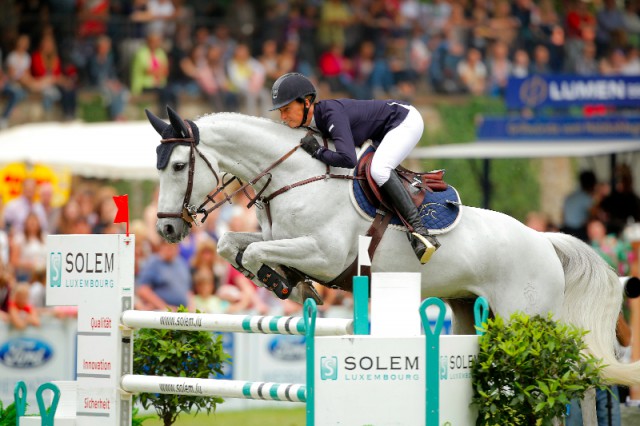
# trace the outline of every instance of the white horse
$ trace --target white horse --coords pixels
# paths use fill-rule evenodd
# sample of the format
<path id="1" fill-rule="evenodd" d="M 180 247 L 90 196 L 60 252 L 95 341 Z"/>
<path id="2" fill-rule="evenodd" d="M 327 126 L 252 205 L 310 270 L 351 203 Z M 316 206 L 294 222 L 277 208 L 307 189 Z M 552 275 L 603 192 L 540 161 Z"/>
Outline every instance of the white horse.
<path id="1" fill-rule="evenodd" d="M 532 230 L 513 218 L 495 211 L 462 206 L 462 218 L 457 227 L 438 237 L 442 245 L 427 264 L 421 265 L 414 255 L 404 231 L 389 228 L 383 237 L 371 265 L 371 272 L 421 272 L 423 296 L 434 296 L 444 298 L 452 309 L 454 333 L 474 334 L 471 300 L 478 296 L 486 298 L 492 311 L 507 318 L 515 311 L 545 315 L 551 311 L 556 318 L 588 331 L 586 342 L 591 352 L 605 362 L 604 377 L 613 383 L 632 385 L 640 383 L 640 362 L 622 365 L 615 357 L 615 324 L 623 301 L 622 290 L 616 273 L 587 245 L 573 237 L 559 233 L 542 233 Z M 220 182 L 219 171 L 226 172 L 246 182 L 250 181 L 287 153 L 292 152 L 290 156 L 269 171 L 271 181 L 262 194 L 262 198 L 285 186 L 326 173 L 325 165 L 300 150 L 295 150 L 306 130 L 292 129 L 276 121 L 231 113 L 205 115 L 188 125 L 170 109 L 170 125 L 148 113 L 152 125 L 172 147 L 161 155 L 168 159 L 166 167 L 159 170 L 160 184 L 158 211 L 171 214 L 159 215 L 157 230 L 167 241 L 178 242 L 189 233 L 188 214 L 195 215 L 195 208 L 182 209 L 186 206 L 198 206 Z M 225 232 L 218 242 L 219 253 L 235 266 L 238 252 L 244 252 L 241 266 L 255 275 L 264 264 L 276 269 L 282 265 L 295 269 L 320 282 L 330 282 L 353 262 L 358 252 L 358 235 L 364 235 L 371 223 L 355 210 L 349 195 L 350 180 L 323 179 L 285 191 L 270 202 L 270 221 L 263 209 L 256 209 L 262 232 L 250 233 Z M 269 176 L 265 176 L 252 186 L 258 194 L 265 186 Z M 335 168 L 331 173 L 348 175 L 352 171 Z M 197 144 L 188 143 L 191 130 Z M 194 176 L 189 186 L 190 169 Z"/>

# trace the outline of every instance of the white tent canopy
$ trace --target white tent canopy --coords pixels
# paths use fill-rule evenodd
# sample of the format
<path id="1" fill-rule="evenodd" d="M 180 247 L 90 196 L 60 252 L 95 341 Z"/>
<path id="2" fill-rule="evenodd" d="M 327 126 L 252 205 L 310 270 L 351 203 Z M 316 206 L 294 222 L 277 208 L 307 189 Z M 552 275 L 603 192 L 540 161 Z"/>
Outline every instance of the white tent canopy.
<path id="1" fill-rule="evenodd" d="M 159 144 L 160 137 L 147 121 L 140 122 L 84 123 L 42 123 L 17 126 L 0 132 L 0 164 L 19 162 L 41 163 L 55 167 L 67 167 L 71 173 L 87 177 L 120 179 L 157 179 L 155 147 Z"/>
<path id="2" fill-rule="evenodd" d="M 42 123 L 17 126 L 0 132 L 0 165 L 16 162 L 42 163 L 53 167 L 66 167 L 74 174 L 90 177 L 118 179 L 157 179 L 155 148 L 159 143 L 159 136 L 147 121 L 136 122 L 86 123 Z M 475 143 L 443 145 L 415 148 L 410 157 L 439 159 L 450 158 L 478 158 L 482 159 L 503 158 L 574 157 L 586 157 L 640 151 L 640 141 L 628 140 L 601 140 L 584 142 L 576 141 L 549 141 L 479 142 Z"/>

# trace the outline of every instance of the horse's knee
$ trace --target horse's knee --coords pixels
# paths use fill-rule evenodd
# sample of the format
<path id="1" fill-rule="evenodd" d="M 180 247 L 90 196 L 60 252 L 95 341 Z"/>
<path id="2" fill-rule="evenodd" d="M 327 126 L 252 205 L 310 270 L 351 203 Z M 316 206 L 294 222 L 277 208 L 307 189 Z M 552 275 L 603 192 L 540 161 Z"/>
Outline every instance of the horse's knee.
<path id="1" fill-rule="evenodd" d="M 262 250 L 256 245 L 250 244 L 245 248 L 242 259 L 243 266 L 248 269 L 252 271 L 258 269 L 261 263 Z"/>
<path id="2" fill-rule="evenodd" d="M 220 256 L 228 260 L 235 259 L 235 256 L 238 249 L 235 244 L 232 243 L 230 239 L 223 235 L 218 241 L 217 246 L 217 250 Z"/>

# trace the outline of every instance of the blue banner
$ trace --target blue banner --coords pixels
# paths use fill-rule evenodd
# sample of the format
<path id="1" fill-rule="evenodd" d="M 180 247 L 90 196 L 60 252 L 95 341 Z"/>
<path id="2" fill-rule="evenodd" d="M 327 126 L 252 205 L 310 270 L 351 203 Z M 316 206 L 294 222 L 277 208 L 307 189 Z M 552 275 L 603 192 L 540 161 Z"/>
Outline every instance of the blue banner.
<path id="1" fill-rule="evenodd" d="M 478 127 L 476 136 L 480 140 L 531 140 L 568 139 L 593 140 L 606 138 L 621 139 L 640 139 L 640 116 L 629 117 L 625 116 L 603 116 L 590 118 L 578 117 L 555 117 L 533 118 L 507 117 L 485 117 Z"/>
<path id="2" fill-rule="evenodd" d="M 640 106 L 640 77 L 634 76 L 602 76 L 584 77 L 569 75 L 533 75 L 526 78 L 510 78 L 507 85 L 506 100 L 508 108 L 518 108 L 529 107 L 533 108 L 546 107 L 564 107 L 577 105 L 598 104 L 620 106 Z"/>

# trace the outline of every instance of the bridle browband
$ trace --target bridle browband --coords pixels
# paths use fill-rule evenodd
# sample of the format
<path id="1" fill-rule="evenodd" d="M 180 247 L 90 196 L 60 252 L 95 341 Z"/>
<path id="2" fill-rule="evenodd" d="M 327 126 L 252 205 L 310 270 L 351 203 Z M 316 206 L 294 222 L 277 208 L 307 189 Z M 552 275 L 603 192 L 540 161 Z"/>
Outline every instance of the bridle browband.
<path id="1" fill-rule="evenodd" d="M 235 176 L 228 180 L 224 180 L 225 174 L 220 178 L 207 159 L 196 146 L 196 141 L 190 124 L 184 120 L 189 134 L 189 138 L 172 138 L 162 139 L 160 143 L 188 143 L 190 147 L 189 170 L 187 189 L 185 193 L 182 211 L 173 213 L 157 212 L 157 218 L 179 218 L 185 221 L 190 228 L 192 223 L 198 226 L 198 214 L 204 215 L 199 223 L 204 223 L 209 214 L 228 202 L 232 204 L 232 199 L 242 191 L 250 200 L 246 208 L 254 206 L 262 208 L 264 203 L 267 207 L 267 214 L 270 222 L 269 202 L 277 196 L 293 188 L 316 181 L 332 178 L 357 180 L 357 177 L 349 175 L 338 175 L 330 173 L 328 164 L 326 174 L 306 179 L 283 187 L 275 191 L 270 195 L 264 198 L 262 195 L 269 185 L 272 178 L 270 171 L 290 157 L 302 145 L 298 144 L 248 182 L 243 184 L 241 180 Z M 196 152 L 206 163 L 216 179 L 216 190 L 206 195 L 206 199 L 199 207 L 189 204 L 193 187 L 193 180 L 195 169 L 195 156 Z M 249 193 L 248 188 L 253 186 L 264 176 L 268 176 L 267 183 L 253 196 Z M 229 195 L 223 191 L 235 180 L 242 185 Z M 216 201 L 215 197 L 221 193 L 225 195 L 221 201 Z M 308 134 L 316 133 L 309 129 Z M 325 148 L 328 142 L 324 138 Z M 208 208 L 204 208 L 209 204 L 213 205 Z"/>

